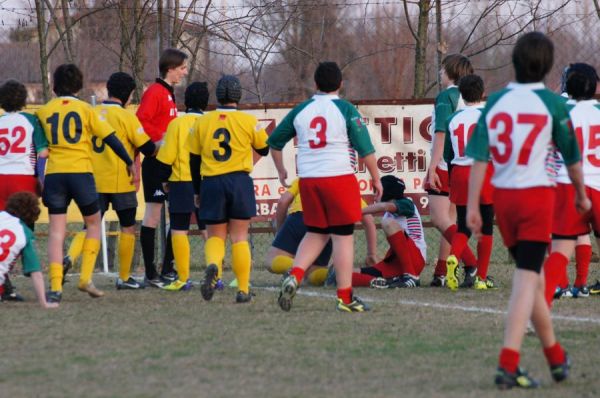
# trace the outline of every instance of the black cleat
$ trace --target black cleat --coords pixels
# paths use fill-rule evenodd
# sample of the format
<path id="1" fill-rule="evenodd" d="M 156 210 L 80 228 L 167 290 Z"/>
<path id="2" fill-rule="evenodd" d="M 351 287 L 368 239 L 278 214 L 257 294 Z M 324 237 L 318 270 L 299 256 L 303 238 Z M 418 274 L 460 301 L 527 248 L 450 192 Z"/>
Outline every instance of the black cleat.
<path id="1" fill-rule="evenodd" d="M 58 291 L 47 291 L 46 294 L 46 301 L 49 303 L 60 303 L 62 298 L 62 292 Z"/>
<path id="2" fill-rule="evenodd" d="M 465 267 L 465 276 L 464 280 L 459 286 L 459 288 L 473 288 L 475 284 L 477 272 L 477 268 L 475 267 Z"/>
<path id="3" fill-rule="evenodd" d="M 22 302 L 26 301 L 25 300 L 22 296 L 13 290 L 9 292 L 7 291 L 6 291 L 2 294 L 1 299 L 3 301 Z"/>
<path id="4" fill-rule="evenodd" d="M 131 277 L 130 276 L 128 280 L 123 280 L 119 277 L 116 282 L 116 289 L 119 290 L 133 290 L 144 289 L 145 285 L 138 282 L 138 281 Z"/>
<path id="5" fill-rule="evenodd" d="M 68 255 L 63 258 L 63 264 L 62 262 L 63 268 L 63 274 L 62 281 L 61 283 L 63 287 L 66 282 L 67 282 L 66 277 L 68 272 L 69 272 L 73 265 L 71 258 Z"/>
<path id="6" fill-rule="evenodd" d="M 444 275 L 434 275 L 432 280 L 430 284 L 431 287 L 445 287 L 446 285 L 446 279 Z"/>
<path id="7" fill-rule="evenodd" d="M 175 271 L 171 271 L 160 275 L 160 279 L 165 283 L 163 284 L 168 284 L 178 279 L 178 275 Z"/>
<path id="8" fill-rule="evenodd" d="M 551 375 L 554 381 L 558 383 L 563 381 L 569 377 L 569 371 L 571 364 L 570 358 L 565 351 L 565 360 L 561 365 L 550 366 Z"/>
<path id="9" fill-rule="evenodd" d="M 250 292 L 246 293 L 241 291 L 238 291 L 236 295 L 236 303 L 247 303 L 251 301 L 254 294 Z"/>
<path id="10" fill-rule="evenodd" d="M 389 280 L 388 281 L 388 288 L 412 288 L 420 286 L 420 279 L 407 274 L 406 274 L 399 277 L 395 277 Z"/>
<path id="11" fill-rule="evenodd" d="M 214 264 L 210 264 L 205 271 L 205 277 L 201 284 L 200 288 L 203 299 L 207 301 L 211 300 L 214 294 L 216 285 L 218 280 L 218 267 Z"/>
<path id="12" fill-rule="evenodd" d="M 526 371 L 522 370 L 521 368 L 517 368 L 516 373 L 511 373 L 502 368 L 499 367 L 496 372 L 495 381 L 496 386 L 501 390 L 506 390 L 515 387 L 526 389 L 533 389 L 539 387 L 539 382 L 529 376 Z"/>
<path id="13" fill-rule="evenodd" d="M 600 280 L 597 280 L 595 284 L 590 286 L 589 287 L 589 293 L 592 295 L 600 295 Z"/>

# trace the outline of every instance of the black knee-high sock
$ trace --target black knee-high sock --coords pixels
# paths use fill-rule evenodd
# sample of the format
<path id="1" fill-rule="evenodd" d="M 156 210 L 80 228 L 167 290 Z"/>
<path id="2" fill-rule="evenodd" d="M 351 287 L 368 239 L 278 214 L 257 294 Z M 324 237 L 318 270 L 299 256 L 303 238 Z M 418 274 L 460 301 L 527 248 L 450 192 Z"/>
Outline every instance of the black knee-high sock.
<path id="1" fill-rule="evenodd" d="M 171 230 L 170 228 L 166 238 L 166 243 L 162 269 L 161 274 L 166 274 L 174 271 L 173 262 L 174 258 L 173 251 L 171 234 Z"/>
<path id="2" fill-rule="evenodd" d="M 154 263 L 155 235 L 156 229 L 151 227 L 141 226 L 140 235 L 140 240 L 144 262 L 146 277 L 149 279 L 155 279 L 157 275 L 156 267 Z"/>

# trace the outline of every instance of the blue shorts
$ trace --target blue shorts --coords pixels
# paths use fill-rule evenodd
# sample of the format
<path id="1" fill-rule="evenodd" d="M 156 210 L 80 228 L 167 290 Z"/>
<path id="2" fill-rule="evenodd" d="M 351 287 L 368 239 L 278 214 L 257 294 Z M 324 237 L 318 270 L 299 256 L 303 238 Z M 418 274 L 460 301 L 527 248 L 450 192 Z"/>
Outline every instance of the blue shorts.
<path id="1" fill-rule="evenodd" d="M 202 181 L 200 197 L 200 209 L 199 213 L 200 219 L 204 221 L 208 224 L 218 224 L 227 222 L 230 219 L 237 219 L 244 220 L 252 218 L 256 215 L 256 203 L 253 184 L 253 181 L 249 174 L 244 172 L 236 172 L 217 176 L 203 177 Z"/>
<path id="2" fill-rule="evenodd" d="M 295 256 L 299 245 L 307 231 L 306 227 L 303 220 L 303 212 L 295 212 L 288 215 L 283 225 L 277 234 L 272 244 L 273 247 L 287 252 Z M 325 247 L 318 257 L 314 262 L 315 265 L 323 266 L 327 266 L 331 258 L 332 252 L 332 243 L 330 239 Z"/>
<path id="3" fill-rule="evenodd" d="M 50 214 L 65 214 L 71 201 L 74 200 L 79 208 L 83 216 L 88 216 L 94 214 L 99 211 L 98 196 L 93 175 L 90 173 L 56 173 L 46 175 L 42 197 L 43 204 L 48 208 Z"/>
<path id="4" fill-rule="evenodd" d="M 137 208 L 138 205 L 136 193 L 135 191 L 131 192 L 119 193 L 98 193 L 98 200 L 100 209 L 103 214 L 108 210 L 110 204 L 112 206 L 113 210 L 118 211 L 125 210 L 133 208 Z"/>
<path id="5" fill-rule="evenodd" d="M 168 185 L 169 190 L 168 197 L 169 213 L 187 213 L 191 214 L 195 210 L 194 201 L 194 191 L 192 182 L 169 182 Z"/>

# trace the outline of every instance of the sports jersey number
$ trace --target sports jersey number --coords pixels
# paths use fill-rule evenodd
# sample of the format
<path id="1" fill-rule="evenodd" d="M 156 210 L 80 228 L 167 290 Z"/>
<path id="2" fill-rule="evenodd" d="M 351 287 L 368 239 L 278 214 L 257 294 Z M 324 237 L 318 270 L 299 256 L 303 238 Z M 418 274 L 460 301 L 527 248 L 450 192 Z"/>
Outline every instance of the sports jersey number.
<path id="1" fill-rule="evenodd" d="M 0 230 L 0 261 L 4 261 L 10 253 L 10 249 L 16 241 L 16 236 L 12 231 L 5 229 Z"/>
<path id="2" fill-rule="evenodd" d="M 9 128 L 0 129 L 0 156 L 5 155 L 9 152 L 12 153 L 26 153 L 26 147 L 21 145 L 26 137 L 26 129 L 22 126 L 16 126 L 10 132 L 11 137 L 17 139 L 12 143 L 5 135 L 9 134 Z"/>
<path id="3" fill-rule="evenodd" d="M 596 155 L 597 149 L 600 145 L 600 125 L 589 125 L 589 132 L 588 149 L 594 151 L 594 153 L 589 153 L 586 157 L 590 164 L 596 167 L 600 167 L 600 158 Z M 577 127 L 575 130 L 581 154 L 583 157 L 583 144 L 584 144 L 582 127 Z"/>
<path id="4" fill-rule="evenodd" d="M 82 123 L 80 115 L 78 113 L 71 111 L 66 114 L 62 122 L 62 130 L 63 136 L 68 143 L 75 144 L 80 141 L 82 132 Z M 46 122 L 51 125 L 51 130 L 52 144 L 58 144 L 59 114 L 56 112 L 46 119 Z M 72 121 L 74 125 L 74 135 L 71 130 L 72 125 Z"/>
<path id="5" fill-rule="evenodd" d="M 213 150 L 213 155 L 216 161 L 223 162 L 229 160 L 232 154 L 232 150 L 229 144 L 231 139 L 231 134 L 227 129 L 223 128 L 219 128 L 214 132 L 213 137 L 214 139 L 218 140 L 219 150 Z"/>
<path id="6" fill-rule="evenodd" d="M 318 138 L 318 143 L 313 139 L 309 139 L 309 147 L 312 149 L 316 149 L 325 147 L 327 143 L 326 138 L 327 122 L 324 117 L 318 116 L 311 121 L 309 126 L 311 130 L 316 130 L 316 138 Z"/>
<path id="7" fill-rule="evenodd" d="M 507 113 L 502 112 L 495 115 L 490 122 L 490 129 L 495 129 L 499 128 L 501 123 L 504 130 L 497 137 L 498 142 L 504 146 L 502 153 L 497 146 L 491 146 L 490 151 L 495 160 L 501 164 L 508 162 L 512 154 L 513 144 L 511 136 L 514 129 L 514 122 L 511 116 Z M 517 160 L 517 165 L 527 165 L 530 157 L 533 146 L 537 138 L 548 122 L 548 116 L 539 114 L 518 114 L 516 124 L 527 124 L 532 125 L 531 129 L 527 135 L 519 152 Z"/>
<path id="8" fill-rule="evenodd" d="M 468 130 L 466 140 L 465 137 L 465 127 L 462 123 L 453 131 L 453 135 L 457 136 L 458 148 L 458 157 L 464 157 L 465 149 L 467 143 L 470 139 L 474 131 L 476 124 L 471 125 Z"/>
<path id="9" fill-rule="evenodd" d="M 93 137 L 92 138 L 92 147 L 95 153 L 101 153 L 103 152 L 105 148 L 105 144 L 104 141 L 95 136 Z M 98 143 L 99 141 L 99 145 Z"/>

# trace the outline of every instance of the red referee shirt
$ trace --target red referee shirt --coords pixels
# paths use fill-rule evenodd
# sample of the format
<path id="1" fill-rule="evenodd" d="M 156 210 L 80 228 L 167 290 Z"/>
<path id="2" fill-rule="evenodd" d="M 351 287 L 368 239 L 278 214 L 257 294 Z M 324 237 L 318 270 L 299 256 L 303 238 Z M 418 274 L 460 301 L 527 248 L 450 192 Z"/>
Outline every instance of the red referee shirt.
<path id="1" fill-rule="evenodd" d="M 153 142 L 161 141 L 167 129 L 169 122 L 177 117 L 177 111 L 173 87 L 172 87 L 163 80 L 157 77 L 156 82 L 147 88 L 143 95 L 138 109 L 136 113 L 145 131 Z"/>

